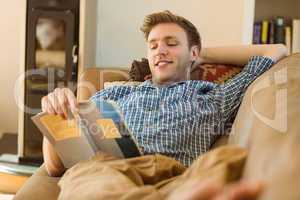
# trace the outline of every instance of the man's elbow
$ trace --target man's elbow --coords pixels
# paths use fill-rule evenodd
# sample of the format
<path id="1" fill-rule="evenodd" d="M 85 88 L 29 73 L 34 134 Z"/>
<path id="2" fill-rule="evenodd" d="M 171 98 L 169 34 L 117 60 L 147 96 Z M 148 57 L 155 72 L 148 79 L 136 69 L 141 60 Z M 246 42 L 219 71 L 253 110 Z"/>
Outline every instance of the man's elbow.
<path id="1" fill-rule="evenodd" d="M 58 177 L 62 176 L 65 170 L 64 168 L 54 166 L 50 164 L 46 163 L 45 162 L 45 167 L 47 172 L 49 176 L 54 177 Z"/>
<path id="2" fill-rule="evenodd" d="M 268 49 L 264 54 L 264 56 L 272 58 L 274 61 L 275 62 L 276 62 L 285 57 L 288 55 L 288 51 L 286 46 L 282 44 L 272 44 L 271 46 L 270 44 Z"/>

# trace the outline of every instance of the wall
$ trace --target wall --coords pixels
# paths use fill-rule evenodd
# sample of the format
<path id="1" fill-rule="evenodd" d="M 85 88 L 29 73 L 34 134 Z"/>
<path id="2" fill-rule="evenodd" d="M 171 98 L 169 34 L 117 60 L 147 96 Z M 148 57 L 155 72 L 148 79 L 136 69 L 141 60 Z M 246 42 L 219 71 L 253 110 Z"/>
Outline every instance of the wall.
<path id="1" fill-rule="evenodd" d="M 0 89 L 1 93 L 0 100 L 0 135 L 4 132 L 12 132 L 17 133 L 18 123 L 18 112 L 17 107 L 14 100 L 14 92 L 13 94 L 15 80 L 16 80 L 19 73 L 20 57 L 20 50 L 21 40 L 20 33 L 21 25 L 25 19 L 24 20 L 24 15 L 25 9 L 24 5 L 25 0 L 10 0 L 8 1 L 3 1 L 0 7 L 0 62 Z"/>
<path id="2" fill-rule="evenodd" d="M 224 1 L 216 0 L 167 0 L 163 1 L 155 0 L 150 1 L 148 0 L 112 0 L 108 1 L 104 0 L 98 0 L 97 36 L 96 65 L 102 67 L 127 66 L 131 63 L 133 59 L 137 59 L 145 56 L 145 45 L 143 36 L 139 29 L 142 23 L 144 16 L 155 11 L 169 10 L 185 17 L 192 21 L 198 28 L 202 36 L 204 46 L 228 45 L 239 44 L 250 44 L 252 39 L 252 25 L 254 14 L 254 0 L 228 0 Z"/>

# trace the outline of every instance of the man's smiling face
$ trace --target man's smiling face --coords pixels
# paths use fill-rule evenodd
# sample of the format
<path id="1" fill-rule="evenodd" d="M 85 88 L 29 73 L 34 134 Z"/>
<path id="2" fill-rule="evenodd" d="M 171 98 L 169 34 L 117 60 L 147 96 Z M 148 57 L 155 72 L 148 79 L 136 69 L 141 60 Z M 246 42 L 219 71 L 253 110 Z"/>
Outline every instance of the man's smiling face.
<path id="1" fill-rule="evenodd" d="M 188 43 L 187 35 L 183 28 L 178 25 L 174 23 L 162 23 L 153 27 L 149 34 L 147 41 L 148 45 L 147 51 L 147 55 L 149 62 L 150 68 L 152 75 L 152 80 L 155 84 L 162 85 L 180 81 L 188 80 L 188 69 L 192 62 L 192 60 L 195 60 L 198 53 L 194 54 L 197 48 L 193 47 L 190 50 Z"/>

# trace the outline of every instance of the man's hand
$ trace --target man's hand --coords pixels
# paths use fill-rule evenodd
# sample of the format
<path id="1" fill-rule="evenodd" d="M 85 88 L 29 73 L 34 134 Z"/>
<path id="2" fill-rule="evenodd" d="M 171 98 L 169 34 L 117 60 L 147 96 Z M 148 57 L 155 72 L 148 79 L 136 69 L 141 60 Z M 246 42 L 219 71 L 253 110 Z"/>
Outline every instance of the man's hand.
<path id="1" fill-rule="evenodd" d="M 258 182 L 254 183 L 246 182 L 242 182 L 238 183 L 225 187 L 222 192 L 218 194 L 216 198 L 213 198 L 213 200 L 254 200 L 258 199 L 258 198 L 263 191 L 264 187 L 264 186 L 262 183 Z"/>
<path id="2" fill-rule="evenodd" d="M 216 181 L 189 181 L 180 186 L 179 188 L 166 199 L 171 200 L 179 199 L 184 200 L 256 200 L 263 191 L 263 184 L 259 182 L 254 183 L 246 182 L 240 182 L 226 186 L 224 186 L 220 183 Z"/>
<path id="3" fill-rule="evenodd" d="M 65 117 L 67 117 L 67 110 L 68 106 L 70 107 L 71 111 L 76 111 L 77 109 L 77 102 L 76 98 L 71 90 L 67 88 L 56 88 L 54 91 L 43 97 L 41 103 L 42 111 L 51 114 L 59 114 Z"/>
<path id="4" fill-rule="evenodd" d="M 41 103 L 43 113 L 44 112 L 51 114 L 59 114 L 67 118 L 67 111 L 68 105 L 73 113 L 75 111 L 77 110 L 77 101 L 73 93 L 70 89 L 66 88 L 56 88 L 54 91 L 43 97 Z M 62 162 L 52 146 L 48 140 L 44 136 L 43 145 L 43 153 L 45 164 L 46 169 L 48 173 L 48 175 L 53 176 L 61 176 L 65 170 L 65 169 Z"/>

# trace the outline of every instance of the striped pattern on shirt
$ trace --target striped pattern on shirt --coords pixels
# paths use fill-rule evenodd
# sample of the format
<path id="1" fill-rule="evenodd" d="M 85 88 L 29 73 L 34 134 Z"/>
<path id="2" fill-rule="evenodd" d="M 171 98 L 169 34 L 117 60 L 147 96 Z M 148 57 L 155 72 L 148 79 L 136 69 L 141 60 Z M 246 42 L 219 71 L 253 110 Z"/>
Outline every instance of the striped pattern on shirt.
<path id="1" fill-rule="evenodd" d="M 200 155 L 208 151 L 211 146 L 221 134 L 227 134 L 227 129 L 231 127 L 232 121 L 242 100 L 242 98 L 249 84 L 270 67 L 274 62 L 269 57 L 254 56 L 249 59 L 248 63 L 238 75 L 223 84 L 217 84 L 205 81 L 196 81 L 192 80 L 174 83 L 164 87 L 158 87 L 152 84 L 150 80 L 144 82 L 138 86 L 118 86 L 109 88 L 98 92 L 91 99 L 99 106 L 101 99 L 115 101 L 120 107 L 127 125 L 135 137 L 139 145 L 146 154 L 158 153 L 172 157 L 187 166 L 188 166 Z"/>

